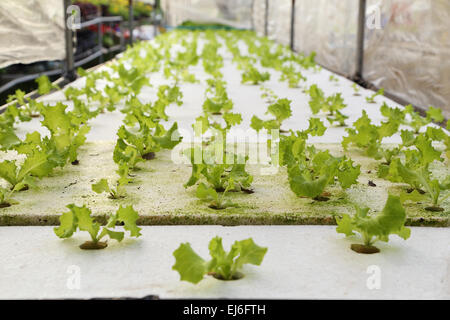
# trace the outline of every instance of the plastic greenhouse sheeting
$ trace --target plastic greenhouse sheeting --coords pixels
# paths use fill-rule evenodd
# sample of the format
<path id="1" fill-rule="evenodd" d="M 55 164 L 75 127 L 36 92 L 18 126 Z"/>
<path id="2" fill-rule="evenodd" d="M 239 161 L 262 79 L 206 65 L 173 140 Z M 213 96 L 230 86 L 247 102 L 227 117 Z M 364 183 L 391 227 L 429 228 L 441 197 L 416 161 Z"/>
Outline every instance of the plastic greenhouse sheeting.
<path id="1" fill-rule="evenodd" d="M 64 12 L 62 0 L 10 0 L 8 1 L 0 1 L 0 68 L 13 64 L 20 63 L 30 63 L 43 60 L 59 60 L 64 58 L 65 49 L 64 34 Z"/>
<path id="2" fill-rule="evenodd" d="M 450 116 L 450 46 L 450 0 L 368 0 L 366 10 L 365 48 L 364 61 L 364 78 L 379 87 L 383 87 L 387 92 L 425 109 L 430 105 L 441 108 L 448 119 Z M 316 61 L 329 69 L 350 76 L 354 75 L 356 62 L 356 45 L 358 1 L 352 0 L 296 0 L 295 12 L 294 47 L 297 51 L 308 53 L 313 51 L 317 52 Z M 290 42 L 290 26 L 291 0 L 269 0 L 268 29 L 268 37 L 286 45 Z M 259 34 L 264 34 L 265 16 L 265 0 L 254 0 L 253 19 L 255 31 Z"/>
<path id="3" fill-rule="evenodd" d="M 295 11 L 294 46 L 295 50 L 307 53 L 316 52 L 316 60 L 321 64 L 340 73 L 351 75 L 355 70 L 355 62 L 357 23 L 358 1 L 350 0 L 298 0 L 296 4 Z M 268 29 L 268 37 L 286 45 L 290 44 L 290 32 L 291 0 L 269 0 Z M 260 34 L 264 34 L 265 0 L 255 1 L 254 10 L 255 30 Z"/>
<path id="4" fill-rule="evenodd" d="M 252 0 L 162 0 L 161 5 L 166 15 L 166 23 L 171 26 L 176 26 L 187 20 L 192 20 L 200 22 L 213 22 L 226 24 L 238 28 L 252 28 L 251 21 Z"/>
<path id="5" fill-rule="evenodd" d="M 367 30 L 365 57 L 365 66 L 364 77 L 378 86 L 386 88 L 389 92 L 413 104 L 424 107 L 431 105 L 439 107 L 443 110 L 446 117 L 450 118 L 450 0 L 388 0 L 380 1 L 369 0 L 368 5 L 376 5 L 380 8 L 382 29 Z"/>

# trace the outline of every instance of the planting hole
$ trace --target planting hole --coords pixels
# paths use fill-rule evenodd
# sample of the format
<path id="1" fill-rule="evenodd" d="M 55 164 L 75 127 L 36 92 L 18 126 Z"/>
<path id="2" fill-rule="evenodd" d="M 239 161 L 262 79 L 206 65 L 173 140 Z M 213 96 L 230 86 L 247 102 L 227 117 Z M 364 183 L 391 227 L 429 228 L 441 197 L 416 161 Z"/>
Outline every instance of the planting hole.
<path id="1" fill-rule="evenodd" d="M 322 195 L 315 197 L 313 200 L 322 202 L 330 200 L 330 198 Z"/>
<path id="2" fill-rule="evenodd" d="M 226 279 L 221 276 L 223 275 L 218 274 L 211 272 L 213 273 L 209 273 L 209 275 L 213 276 L 215 279 L 223 281 L 233 281 L 241 279 L 244 277 L 244 274 L 240 272 L 236 272 L 232 277 L 231 279 Z"/>
<path id="3" fill-rule="evenodd" d="M 105 242 L 97 241 L 99 242 L 87 241 L 85 242 L 79 246 L 81 249 L 86 250 L 96 250 L 103 249 L 107 247 L 107 243 Z"/>
<path id="4" fill-rule="evenodd" d="M 358 253 L 365 254 L 370 254 L 379 253 L 380 251 L 380 249 L 374 246 L 368 245 L 370 246 L 358 244 L 352 244 L 351 247 L 352 250 Z"/>
<path id="5" fill-rule="evenodd" d="M 155 154 L 154 152 L 150 152 L 148 153 L 147 153 L 143 155 L 142 154 L 142 158 L 146 160 L 150 160 L 154 159 L 156 155 Z"/>
<path id="6" fill-rule="evenodd" d="M 432 206 L 430 207 L 426 207 L 425 210 L 433 212 L 440 212 L 444 211 L 444 208 L 436 206 Z"/>
<path id="7" fill-rule="evenodd" d="M 208 207 L 215 210 L 222 210 L 226 208 L 224 207 L 220 207 L 215 204 L 210 204 Z"/>

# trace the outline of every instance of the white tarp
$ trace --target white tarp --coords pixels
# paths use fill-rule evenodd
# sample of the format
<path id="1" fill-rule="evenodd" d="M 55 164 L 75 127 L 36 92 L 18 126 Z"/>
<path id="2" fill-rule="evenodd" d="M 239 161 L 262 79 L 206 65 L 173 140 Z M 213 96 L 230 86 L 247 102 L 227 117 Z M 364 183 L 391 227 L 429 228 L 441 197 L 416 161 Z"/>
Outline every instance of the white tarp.
<path id="1" fill-rule="evenodd" d="M 251 28 L 252 8 L 252 0 L 162 0 L 161 5 L 165 13 L 166 23 L 171 26 L 176 26 L 187 20 L 191 20 L 199 22 L 210 22 L 226 24 L 238 28 Z"/>
<path id="2" fill-rule="evenodd" d="M 363 78 L 386 90 L 385 91 L 424 109 L 431 105 L 442 109 L 446 117 L 450 117 L 450 0 L 367 0 Z M 316 60 L 327 68 L 349 76 L 354 75 L 356 63 L 356 45 L 358 1 L 354 0 L 296 0 L 294 45 L 296 50 L 308 54 L 313 51 L 317 52 Z M 269 0 L 268 37 L 284 44 L 289 44 L 290 30 L 291 0 Z M 255 29 L 259 34 L 264 34 L 265 12 L 265 0 L 254 0 L 253 17 Z"/>
<path id="3" fill-rule="evenodd" d="M 64 27 L 64 17 L 63 0 L 0 0 L 0 68 L 17 63 L 30 63 L 43 60 L 59 60 L 63 59 L 65 54 Z"/>

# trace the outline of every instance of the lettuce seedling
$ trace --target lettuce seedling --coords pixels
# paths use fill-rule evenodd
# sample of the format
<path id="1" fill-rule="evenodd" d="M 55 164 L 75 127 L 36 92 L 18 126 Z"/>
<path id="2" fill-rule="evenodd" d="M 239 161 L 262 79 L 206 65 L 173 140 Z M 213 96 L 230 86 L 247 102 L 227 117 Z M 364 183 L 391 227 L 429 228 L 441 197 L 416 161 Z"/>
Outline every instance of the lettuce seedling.
<path id="1" fill-rule="evenodd" d="M 124 126 L 120 127 L 117 134 L 121 141 L 118 141 L 117 146 L 121 147 L 125 147 L 128 145 L 134 148 L 142 159 L 150 159 L 154 157 L 154 154 L 162 149 L 172 149 L 181 142 L 182 138 L 177 134 L 178 126 L 176 121 L 168 131 L 165 130 L 163 126 L 159 124 L 155 124 L 154 128 L 149 128 L 146 123 L 140 122 L 141 127 L 138 133 L 132 132 Z"/>
<path id="2" fill-rule="evenodd" d="M 202 182 L 198 186 L 196 192 L 196 196 L 201 200 L 205 201 L 209 201 L 210 203 L 209 207 L 213 209 L 220 210 L 225 209 L 229 207 L 237 207 L 238 205 L 225 198 L 228 191 L 234 189 L 234 182 L 232 178 L 229 178 L 227 182 L 225 189 L 220 196 L 217 191 L 213 188 L 208 186 Z"/>
<path id="3" fill-rule="evenodd" d="M 91 186 L 93 191 L 99 194 L 105 192 L 109 193 L 111 199 L 118 199 L 123 197 L 123 187 L 128 184 L 131 180 L 129 178 L 129 167 L 127 163 L 120 163 L 117 171 L 116 172 L 119 176 L 115 188 L 109 186 L 107 179 L 102 179 L 96 183 Z"/>
<path id="4" fill-rule="evenodd" d="M 333 74 L 329 76 L 329 81 L 332 82 L 339 82 L 339 79 L 335 76 Z"/>
<path id="5" fill-rule="evenodd" d="M 206 99 L 205 100 L 202 107 L 205 114 L 220 114 L 228 112 L 233 108 L 233 103 L 231 99 L 229 99 L 226 89 L 226 83 L 219 79 L 208 79 L 207 81 L 208 87 L 205 92 Z"/>
<path id="6" fill-rule="evenodd" d="M 415 112 L 412 105 L 406 105 L 404 111 L 405 119 L 403 123 L 409 126 L 413 129 L 416 134 L 418 134 L 421 128 L 427 125 L 432 121 L 441 122 L 445 120 L 440 109 L 430 106 L 426 113 L 426 117 L 422 117 L 419 113 Z M 408 120 L 407 115 L 409 118 Z"/>
<path id="7" fill-rule="evenodd" d="M 192 172 L 190 177 L 184 186 L 187 188 L 194 185 L 201 180 L 206 181 L 210 187 L 216 191 L 221 192 L 226 190 L 231 191 L 241 191 L 249 193 L 252 192 L 250 188 L 254 177 L 248 173 L 245 168 L 248 157 L 243 157 L 235 154 L 230 156 L 224 152 L 220 158 L 220 161 L 216 161 L 215 148 L 217 146 L 211 145 L 205 148 L 203 150 L 198 147 L 185 150 L 185 155 L 190 159 L 192 166 Z M 201 155 L 202 159 L 197 159 L 195 155 Z"/>
<path id="8" fill-rule="evenodd" d="M 119 165 L 122 163 L 126 163 L 130 169 L 134 169 L 138 163 L 145 160 L 139 156 L 138 151 L 135 147 L 131 145 L 127 145 L 123 140 L 119 138 L 116 143 L 116 145 L 113 154 L 113 159 L 115 163 Z"/>
<path id="9" fill-rule="evenodd" d="M 306 79 L 302 74 L 302 73 L 296 70 L 293 65 L 291 65 L 287 67 L 281 67 L 281 72 L 280 81 L 287 81 L 288 83 L 289 88 L 296 88 L 299 86 L 299 82 L 302 81 L 306 81 Z"/>
<path id="10" fill-rule="evenodd" d="M 369 103 L 375 103 L 375 97 L 379 96 L 380 95 L 384 95 L 384 88 L 380 88 L 378 91 L 368 97 L 366 97 L 366 101 Z"/>
<path id="11" fill-rule="evenodd" d="M 282 136 L 280 143 L 280 163 L 287 167 L 289 183 L 292 191 L 299 196 L 312 198 L 316 200 L 328 200 L 324 193 L 326 186 L 334 182 L 336 177 L 343 190 L 349 188 L 351 185 L 356 184 L 360 173 L 360 165 L 355 166 L 352 160 L 346 157 L 335 157 L 331 155 L 328 150 L 318 152 L 314 146 L 307 147 L 306 143 L 309 136 L 320 136 L 324 134 L 326 128 L 320 120 L 315 118 L 310 118 L 308 129 L 296 132 L 290 131 L 290 136 Z"/>
<path id="12" fill-rule="evenodd" d="M 261 98 L 265 99 L 266 103 L 271 104 L 275 103 L 279 98 L 272 89 L 269 88 L 264 86 L 260 86 L 260 90 L 264 92 L 261 94 Z"/>
<path id="13" fill-rule="evenodd" d="M 293 132 L 295 131 L 290 130 L 290 136 L 286 135 L 281 136 L 280 147 L 280 161 L 283 166 L 290 167 L 300 162 L 305 161 L 306 143 L 309 136 L 323 136 L 326 130 L 326 128 L 321 120 L 317 118 L 309 118 L 309 126 L 306 130 Z"/>
<path id="14" fill-rule="evenodd" d="M 48 93 L 53 89 L 55 89 L 59 90 L 60 88 L 56 85 L 52 84 L 47 75 L 43 75 L 41 76 L 35 80 L 38 85 L 38 91 L 39 95 L 44 95 Z"/>
<path id="15" fill-rule="evenodd" d="M 202 54 L 202 61 L 203 67 L 205 72 L 209 74 L 214 78 L 219 79 L 223 77 L 223 76 L 220 70 L 223 66 L 223 57 L 217 54 L 218 45 L 213 44 L 209 43 L 204 46 Z"/>
<path id="16" fill-rule="evenodd" d="M 352 160 L 346 157 L 335 157 L 329 154 L 329 150 L 317 152 L 314 147 L 308 147 L 302 160 L 288 168 L 289 183 L 292 191 L 298 196 L 303 196 L 319 200 L 328 200 L 328 198 L 323 196 L 326 186 L 334 182 L 335 176 L 343 189 L 348 189 L 352 184 L 357 184 L 357 180 L 360 174 L 360 165 L 355 166 Z"/>
<path id="17" fill-rule="evenodd" d="M 141 70 L 135 67 L 132 67 L 128 69 L 122 64 L 113 64 L 112 67 L 114 70 L 118 72 L 119 78 L 111 78 L 115 85 L 123 90 L 124 95 L 134 94 L 136 97 L 140 92 L 143 86 L 150 86 L 149 79 L 145 73 L 145 70 Z"/>
<path id="18" fill-rule="evenodd" d="M 18 107 L 13 104 L 8 106 L 4 112 L 0 114 L 0 128 L 13 128 L 17 118 L 22 117 Z M 26 119 L 18 119 L 20 120 L 27 121 L 32 119 L 27 117 Z"/>
<path id="19" fill-rule="evenodd" d="M 60 238 L 69 238 L 78 230 L 83 231 L 87 231 L 91 237 L 91 241 L 87 241 L 80 245 L 80 249 L 104 249 L 107 245 L 107 241 L 99 241 L 108 235 L 110 239 L 114 239 L 120 242 L 123 240 L 125 232 L 116 230 L 117 223 L 121 223 L 126 231 L 129 231 L 131 237 L 137 237 L 141 236 L 140 229 L 136 224 L 136 222 L 139 217 L 138 213 L 130 206 L 126 207 L 120 206 L 116 213 L 110 216 L 105 226 L 101 226 L 95 221 L 91 215 L 91 210 L 85 206 L 79 207 L 73 204 L 66 205 L 70 211 L 62 214 L 59 219 L 60 221 L 60 226 L 54 228 L 55 234 Z"/>
<path id="20" fill-rule="evenodd" d="M 6 160 L 0 163 L 0 176 L 10 183 L 12 189 L 17 187 L 17 185 L 24 184 L 25 179 L 26 180 L 30 181 L 30 177 L 33 176 L 41 178 L 49 174 L 48 169 L 42 166 L 48 162 L 48 156 L 45 151 L 35 148 L 34 150 L 30 150 L 27 154 L 26 158 L 23 162 L 19 168 L 16 160 Z"/>
<path id="21" fill-rule="evenodd" d="M 292 116 L 291 104 L 291 100 L 284 98 L 283 99 L 279 99 L 274 103 L 268 106 L 266 114 L 269 114 L 275 117 L 275 119 L 267 120 L 260 120 L 257 116 L 253 116 L 251 120 L 251 127 L 258 132 L 264 128 L 269 131 L 273 129 L 281 129 L 282 122 Z"/>
<path id="22" fill-rule="evenodd" d="M 175 250 L 173 254 L 176 260 L 172 268 L 180 274 L 180 280 L 190 282 L 196 284 L 200 282 L 206 274 L 221 280 L 237 280 L 244 276 L 238 271 L 246 264 L 251 264 L 259 266 L 261 264 L 268 249 L 255 244 L 252 238 L 234 242 L 229 252 L 225 251 L 222 244 L 222 238 L 216 237 L 209 242 L 209 249 L 211 260 L 206 261 L 197 254 L 191 247 L 189 243 L 183 243 Z"/>
<path id="23" fill-rule="evenodd" d="M 5 150 L 9 150 L 21 144 L 22 142 L 15 133 L 12 127 L 6 126 L 0 128 L 0 150 L 4 151 Z"/>
<path id="24" fill-rule="evenodd" d="M 0 188 L 0 208 L 3 208 L 11 206 L 11 201 L 9 201 L 9 199 L 12 194 L 14 189 L 12 190 L 1 187 Z"/>
<path id="25" fill-rule="evenodd" d="M 390 234 L 395 234 L 405 240 L 410 237 L 410 229 L 404 226 L 406 219 L 406 214 L 399 197 L 389 195 L 386 203 L 382 212 L 376 215 L 368 215 L 369 208 L 361 208 L 356 205 L 356 213 L 352 218 L 347 214 L 343 214 L 341 218 L 336 218 L 337 225 L 336 232 L 351 236 L 357 232 L 362 236 L 364 245 L 354 244 L 350 245 L 352 250 L 359 253 L 376 253 L 380 250 L 373 245 L 377 240 L 388 242 Z"/>
<path id="26" fill-rule="evenodd" d="M 0 177 L 2 178 L 10 184 L 10 189 L 1 188 L 0 205 L 8 206 L 12 203 L 9 200 L 11 196 L 14 192 L 25 190 L 32 186 L 35 186 L 35 177 L 42 177 L 48 175 L 49 171 L 46 165 L 48 161 L 46 153 L 40 150 L 36 149 L 29 153 L 23 163 L 19 167 L 16 160 L 6 160 L 0 163 Z"/>
<path id="27" fill-rule="evenodd" d="M 250 83 L 256 85 L 262 82 L 268 81 L 270 78 L 270 74 L 267 72 L 262 72 L 262 73 L 253 66 L 249 66 L 242 74 L 241 84 Z"/>
<path id="28" fill-rule="evenodd" d="M 442 141 L 447 142 L 449 138 L 447 134 L 441 129 L 439 129 L 429 127 L 426 132 L 418 134 L 415 138 L 412 131 L 402 130 L 401 135 L 403 143 L 398 149 L 404 154 L 404 161 L 398 156 L 391 159 L 390 164 L 381 164 L 379 167 L 378 175 L 393 182 L 403 182 L 409 184 L 413 190 L 417 190 L 420 193 L 425 194 L 424 197 L 429 197 L 432 201 L 432 206 L 427 208 L 427 210 L 436 211 L 442 211 L 439 205 L 446 197 L 440 200 L 441 193 L 446 190 L 446 183 L 440 183 L 437 179 L 433 179 L 428 166 L 435 161 L 445 161 L 441 156 L 442 152 L 433 147 L 433 141 Z M 407 147 L 415 147 L 412 149 L 404 149 Z M 424 192 L 421 188 L 425 188 Z"/>
<path id="29" fill-rule="evenodd" d="M 41 138 L 39 132 L 35 131 L 35 132 L 27 134 L 25 139 L 11 148 L 15 150 L 20 154 L 26 155 L 26 157 L 36 157 L 36 154 L 46 155 L 46 161 L 31 171 L 31 175 L 41 178 L 50 175 L 55 167 L 64 167 L 67 162 L 67 150 L 64 149 L 62 152 L 59 152 L 56 144 L 58 140 L 56 141 L 48 137 Z"/>
<path id="30" fill-rule="evenodd" d="M 354 84 L 353 82 L 352 87 L 354 91 L 353 95 L 355 96 L 359 96 L 360 94 L 359 95 L 360 88 L 355 82 Z"/>
<path id="31" fill-rule="evenodd" d="M 354 145 L 364 150 L 366 155 L 379 160 L 382 156 L 380 153 L 381 143 L 384 137 L 388 137 L 391 136 L 397 132 L 400 124 L 400 122 L 391 121 L 382 122 L 380 126 L 377 126 L 371 123 L 371 119 L 368 117 L 367 112 L 363 109 L 362 116 L 354 122 L 352 128 L 346 128 L 347 136 L 343 138 L 342 143 L 344 150 L 347 150 L 349 145 Z"/>
<path id="32" fill-rule="evenodd" d="M 183 102 L 182 100 L 183 96 L 183 94 L 180 89 L 177 85 L 172 86 L 166 85 L 160 85 L 158 89 L 158 94 L 157 92 L 158 99 L 164 101 L 166 105 L 173 103 L 178 104 L 176 105 L 181 106 Z"/>
<path id="33" fill-rule="evenodd" d="M 57 103 L 55 106 L 46 106 L 41 112 L 44 118 L 41 122 L 51 133 L 50 139 L 52 140 L 58 154 L 64 155 L 66 159 L 73 163 L 77 160 L 78 152 L 78 148 L 83 145 L 86 139 L 86 134 L 90 131 L 90 127 L 85 124 L 80 126 L 80 122 L 73 113 L 65 111 L 67 106 L 61 103 Z"/>
<path id="34" fill-rule="evenodd" d="M 24 122 L 30 121 L 32 118 L 39 117 L 40 112 L 45 105 L 41 102 L 37 102 L 36 100 L 29 98 L 25 98 L 25 92 L 20 89 L 16 90 L 14 95 L 9 95 L 7 100 L 7 104 L 15 101 L 15 104 L 10 105 L 7 109 L 5 113 L 2 117 L 11 127 L 14 123 L 16 118 Z"/>
<path id="35" fill-rule="evenodd" d="M 345 126 L 345 120 L 349 117 L 339 111 L 347 106 L 342 98 L 341 93 L 337 93 L 327 97 L 324 95 L 323 91 L 314 84 L 310 86 L 310 88 L 306 91 L 309 93 L 310 97 L 309 105 L 313 114 L 317 114 L 321 111 L 328 113 L 327 120 L 332 124 L 337 122 L 339 126 Z"/>
<path id="36" fill-rule="evenodd" d="M 402 197 L 409 200 L 417 201 L 421 201 L 425 198 L 431 199 L 431 206 L 425 208 L 426 210 L 438 212 L 439 211 L 445 211 L 440 205 L 443 201 L 449 197 L 450 193 L 445 194 L 450 188 L 450 175 L 447 175 L 441 183 L 438 179 L 433 179 L 429 170 L 424 166 L 413 167 L 412 165 L 408 166 L 404 166 L 398 157 L 391 165 L 389 172 L 391 176 L 391 180 L 404 182 L 408 184 L 413 188 L 413 192 L 407 193 L 403 193 Z M 425 188 L 425 193 L 420 189 Z M 401 179 L 396 180 L 396 176 Z"/>

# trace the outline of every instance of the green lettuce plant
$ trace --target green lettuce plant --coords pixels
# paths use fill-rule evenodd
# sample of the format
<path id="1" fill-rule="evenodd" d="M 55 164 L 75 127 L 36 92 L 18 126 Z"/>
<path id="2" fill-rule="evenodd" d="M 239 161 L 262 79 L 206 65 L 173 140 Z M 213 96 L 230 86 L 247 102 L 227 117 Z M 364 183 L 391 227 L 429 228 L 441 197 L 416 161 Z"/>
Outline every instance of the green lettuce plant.
<path id="1" fill-rule="evenodd" d="M 172 268 L 179 273 L 181 281 L 187 281 L 196 284 L 200 282 L 207 274 L 221 280 L 236 280 L 242 278 L 243 274 L 239 270 L 246 264 L 260 265 L 268 249 L 255 244 L 252 238 L 234 242 L 229 252 L 225 251 L 222 244 L 222 238 L 216 237 L 209 242 L 210 261 L 206 261 L 195 252 L 191 247 L 189 243 L 182 243 L 173 253 L 176 261 Z"/>
<path id="2" fill-rule="evenodd" d="M 345 234 L 347 237 L 355 235 L 355 231 L 360 234 L 364 243 L 363 245 L 355 244 L 350 245 L 352 250 L 359 253 L 376 253 L 380 250 L 372 245 L 377 241 L 381 241 L 388 242 L 391 234 L 397 235 L 405 240 L 410 237 L 410 229 L 405 227 L 406 214 L 399 197 L 389 195 L 383 210 L 376 215 L 369 215 L 369 208 L 361 208 L 356 205 L 356 213 L 352 216 L 343 213 L 342 218 L 336 218 L 337 225 L 336 232 Z"/>
<path id="3" fill-rule="evenodd" d="M 100 226 L 91 215 L 92 213 L 90 209 L 85 206 L 79 207 L 73 204 L 70 204 L 66 206 L 70 211 L 63 213 L 60 217 L 60 226 L 54 228 L 54 233 L 60 238 L 70 238 L 77 230 L 88 232 L 91 238 L 91 241 L 87 241 L 80 245 L 80 249 L 104 249 L 107 245 L 107 241 L 100 241 L 106 236 L 119 242 L 123 240 L 125 232 L 117 229 L 116 225 L 119 223 L 122 224 L 124 229 L 129 232 L 131 237 L 137 237 L 141 236 L 141 229 L 135 224 L 139 216 L 138 214 L 131 205 L 126 207 L 120 206 L 116 213 L 110 216 L 105 226 Z"/>

